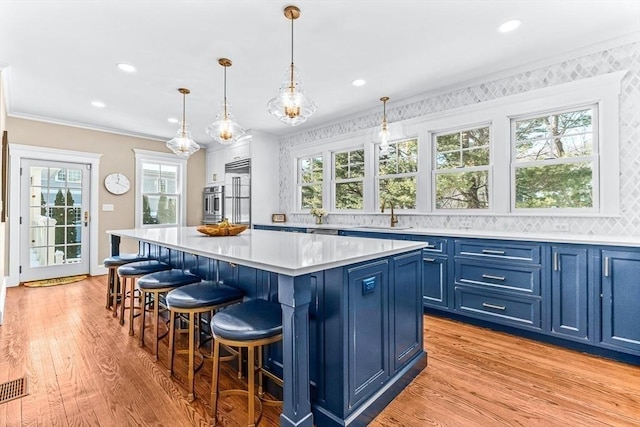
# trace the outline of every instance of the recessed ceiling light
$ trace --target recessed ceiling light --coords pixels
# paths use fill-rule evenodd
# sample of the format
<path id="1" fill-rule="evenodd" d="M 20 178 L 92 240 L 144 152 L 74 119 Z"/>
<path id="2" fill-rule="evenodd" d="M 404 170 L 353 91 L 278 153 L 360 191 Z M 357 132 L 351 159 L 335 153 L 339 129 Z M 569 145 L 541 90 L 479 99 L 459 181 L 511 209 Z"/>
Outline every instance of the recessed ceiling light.
<path id="1" fill-rule="evenodd" d="M 116 65 L 120 70 L 128 73 L 132 73 L 136 71 L 136 68 L 133 66 L 129 64 L 124 63 L 120 63 Z"/>
<path id="2" fill-rule="evenodd" d="M 91 105 L 97 108 L 103 108 L 107 105 L 103 102 L 95 100 L 97 101 L 91 101 Z"/>
<path id="3" fill-rule="evenodd" d="M 176 118 L 168 118 L 168 122 L 171 123 L 176 124 L 174 123 L 178 123 L 179 120 Z"/>
<path id="4" fill-rule="evenodd" d="M 363 79 L 357 79 L 352 81 L 352 85 L 356 87 L 360 87 L 365 85 L 366 83 L 367 82 Z"/>
<path id="5" fill-rule="evenodd" d="M 501 25 L 498 27 L 498 31 L 502 33 L 505 33 L 513 31 L 517 29 L 522 23 L 523 22 L 519 19 L 513 19 L 505 22 Z"/>

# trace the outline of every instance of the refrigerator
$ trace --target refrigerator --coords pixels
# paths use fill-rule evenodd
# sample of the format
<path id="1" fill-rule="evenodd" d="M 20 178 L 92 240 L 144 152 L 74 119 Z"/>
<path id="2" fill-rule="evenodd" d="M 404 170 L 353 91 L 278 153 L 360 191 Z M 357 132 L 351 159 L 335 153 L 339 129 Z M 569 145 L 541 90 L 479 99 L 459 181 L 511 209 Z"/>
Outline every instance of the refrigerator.
<path id="1" fill-rule="evenodd" d="M 251 225 L 251 159 L 242 159 L 225 164 L 225 180 L 224 207 L 224 213 L 223 217 L 233 224 L 242 224 Z"/>

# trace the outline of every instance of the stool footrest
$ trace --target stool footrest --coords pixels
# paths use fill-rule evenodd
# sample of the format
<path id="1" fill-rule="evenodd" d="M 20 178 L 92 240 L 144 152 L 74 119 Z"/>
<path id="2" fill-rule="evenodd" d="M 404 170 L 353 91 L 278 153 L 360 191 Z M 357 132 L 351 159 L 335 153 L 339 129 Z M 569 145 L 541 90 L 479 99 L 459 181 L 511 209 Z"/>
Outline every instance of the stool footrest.
<path id="1" fill-rule="evenodd" d="M 219 391 L 218 394 L 219 397 L 230 396 L 241 396 L 249 398 L 249 394 L 248 390 L 236 389 L 227 390 Z M 262 411 L 262 406 L 263 400 L 256 395 L 254 398 L 257 404 L 256 412 L 258 412 L 257 417 L 255 420 L 255 425 L 257 425 L 261 419 L 263 410 Z"/>

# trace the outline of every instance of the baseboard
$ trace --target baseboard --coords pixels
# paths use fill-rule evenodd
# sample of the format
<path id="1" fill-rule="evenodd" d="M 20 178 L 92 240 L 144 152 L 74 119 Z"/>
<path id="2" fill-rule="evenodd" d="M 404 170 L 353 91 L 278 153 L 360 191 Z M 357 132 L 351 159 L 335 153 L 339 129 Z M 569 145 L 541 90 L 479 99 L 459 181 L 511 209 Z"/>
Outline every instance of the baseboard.
<path id="1" fill-rule="evenodd" d="M 5 310 L 4 308 L 5 306 L 7 281 L 7 277 L 3 277 L 1 282 L 0 283 L 0 325 L 4 324 L 3 323 L 3 318 Z"/>

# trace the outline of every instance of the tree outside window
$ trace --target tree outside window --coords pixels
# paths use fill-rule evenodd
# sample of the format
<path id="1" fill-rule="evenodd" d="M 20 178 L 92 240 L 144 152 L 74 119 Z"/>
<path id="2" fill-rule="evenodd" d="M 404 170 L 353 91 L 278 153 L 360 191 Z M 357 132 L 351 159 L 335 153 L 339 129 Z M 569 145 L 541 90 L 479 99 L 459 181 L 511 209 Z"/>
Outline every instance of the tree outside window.
<path id="1" fill-rule="evenodd" d="M 334 178 L 335 208 L 343 210 L 362 210 L 364 205 L 363 200 L 363 187 L 365 174 L 364 149 L 360 149 L 334 153 Z"/>
<path id="2" fill-rule="evenodd" d="M 178 224 L 177 207 L 179 205 L 180 195 L 176 192 L 179 187 L 178 180 L 179 166 L 160 163 L 143 162 L 142 167 L 142 225 L 174 225 Z"/>
<path id="3" fill-rule="evenodd" d="M 515 178 L 515 209 L 540 208 L 594 208 L 593 186 L 594 180 L 594 114 L 595 106 L 566 112 L 549 114 L 537 117 L 513 121 L 515 144 L 514 156 Z"/>
<path id="4" fill-rule="evenodd" d="M 490 154 L 490 127 L 483 127 L 434 135 L 435 161 L 434 179 L 435 183 L 435 209 L 489 209 L 489 176 Z"/>
<path id="5" fill-rule="evenodd" d="M 377 172 L 378 192 L 378 202 L 380 203 L 384 200 L 392 201 L 397 209 L 416 209 L 416 196 L 418 165 L 418 146 L 417 139 L 410 139 L 408 140 L 398 141 L 389 143 L 387 153 L 378 150 L 378 168 Z"/>
<path id="6" fill-rule="evenodd" d="M 319 208 L 323 207 L 322 186 L 323 188 L 323 156 L 321 154 L 298 159 L 298 183 L 300 202 L 300 209 L 306 209 Z"/>

